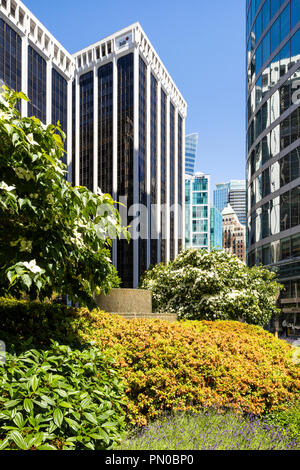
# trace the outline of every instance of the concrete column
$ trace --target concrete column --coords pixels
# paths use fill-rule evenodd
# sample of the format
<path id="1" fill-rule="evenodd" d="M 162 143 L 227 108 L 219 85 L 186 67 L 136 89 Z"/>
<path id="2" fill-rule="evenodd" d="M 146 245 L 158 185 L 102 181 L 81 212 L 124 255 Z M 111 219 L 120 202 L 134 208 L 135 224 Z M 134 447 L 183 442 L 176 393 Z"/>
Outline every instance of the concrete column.
<path id="1" fill-rule="evenodd" d="M 148 231 L 147 246 L 147 269 L 150 265 L 151 245 L 151 234 L 150 230 L 151 226 L 151 169 L 152 165 L 151 158 L 151 67 L 148 63 L 147 68 L 147 90 L 146 94 L 147 98 L 147 104 L 146 108 L 147 112 L 146 119 L 146 133 L 147 137 L 146 146 L 146 157 L 147 167 L 146 171 L 147 179 L 147 198 L 148 222 L 147 233 Z"/>
<path id="2" fill-rule="evenodd" d="M 118 75 L 117 60 L 115 56 L 113 59 L 113 176 L 112 174 L 113 182 L 113 199 L 117 202 L 118 184 Z M 113 241 L 112 252 L 112 258 L 114 266 L 117 268 L 117 241 Z"/>
<path id="3" fill-rule="evenodd" d="M 134 204 L 139 204 L 139 52 L 137 48 L 135 48 L 134 53 L 134 166 L 134 175 L 133 196 L 133 200 Z M 137 289 L 139 277 L 139 240 L 133 240 L 134 264 L 133 287 Z"/>
<path id="4" fill-rule="evenodd" d="M 157 90 L 157 202 L 158 206 L 157 217 L 157 230 L 160 235 L 157 241 L 158 257 L 157 262 L 160 263 L 161 261 L 161 238 L 162 234 L 161 219 L 161 83 L 162 82 L 158 81 Z"/>
<path id="5" fill-rule="evenodd" d="M 23 36 L 25 37 L 22 37 L 21 50 L 22 57 L 21 66 L 21 90 L 27 97 L 28 95 L 28 40 L 27 36 Z M 21 113 L 22 117 L 26 117 L 28 114 L 28 103 L 22 99 L 21 104 Z"/>
<path id="6" fill-rule="evenodd" d="M 174 175 L 175 195 L 174 202 L 176 209 L 174 216 L 174 230 L 175 258 L 176 258 L 178 254 L 178 220 L 179 216 L 178 211 L 179 211 L 178 204 L 178 161 L 179 163 L 178 156 L 178 110 L 176 106 L 175 108 L 174 131 L 174 167 Z"/>
<path id="7" fill-rule="evenodd" d="M 93 169 L 94 167 L 93 176 L 93 190 L 96 194 L 98 190 L 98 79 L 97 68 L 95 65 L 93 72 L 94 80 L 93 84 L 94 108 L 93 133 L 94 154 L 93 163 Z"/>
<path id="8" fill-rule="evenodd" d="M 167 93 L 166 108 L 166 204 L 167 208 L 166 215 L 166 262 L 168 263 L 170 260 L 170 97 Z"/>
<path id="9" fill-rule="evenodd" d="M 68 173 L 67 178 L 68 182 L 72 183 L 72 128 L 72 98 L 73 100 L 72 93 L 72 81 L 70 78 L 68 81 L 67 89 L 68 99 L 67 120 L 67 161 Z"/>
<path id="10" fill-rule="evenodd" d="M 52 123 L 52 62 L 48 59 L 46 62 L 46 124 L 48 125 Z"/>
<path id="11" fill-rule="evenodd" d="M 186 120 L 187 119 L 183 118 L 182 127 L 182 144 L 183 148 L 182 155 L 182 199 L 181 203 L 182 207 L 181 213 L 182 213 L 181 227 L 182 231 L 182 238 L 183 248 L 185 248 L 185 196 L 185 148 L 186 128 Z"/>
<path id="12" fill-rule="evenodd" d="M 75 89 L 76 99 L 75 118 L 76 134 L 75 132 L 76 143 L 76 147 L 75 162 L 76 160 L 75 169 L 75 186 L 79 186 L 80 182 L 80 93 L 79 76 L 80 75 L 76 74 L 75 79 Z"/>

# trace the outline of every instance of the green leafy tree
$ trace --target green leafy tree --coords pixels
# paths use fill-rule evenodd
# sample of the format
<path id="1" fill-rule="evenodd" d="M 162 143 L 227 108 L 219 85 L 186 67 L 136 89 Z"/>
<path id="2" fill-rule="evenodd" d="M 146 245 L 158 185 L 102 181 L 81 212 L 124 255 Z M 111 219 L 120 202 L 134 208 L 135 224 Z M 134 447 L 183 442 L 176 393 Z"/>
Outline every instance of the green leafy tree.
<path id="1" fill-rule="evenodd" d="M 0 95 L 0 287 L 0 295 L 12 295 L 17 297 L 24 291 L 32 300 L 49 298 L 55 293 L 69 295 L 72 299 L 90 307 L 94 306 L 93 293 L 102 290 L 107 293 L 111 288 L 120 286 L 120 280 L 110 258 L 111 239 L 123 236 L 129 237 L 128 230 L 122 227 L 119 214 L 110 195 L 106 194 L 95 194 L 83 187 L 73 187 L 66 180 L 66 167 L 62 162 L 65 152 L 63 143 L 65 136 L 59 126 L 50 125 L 46 126 L 34 117 L 21 118 L 16 106 L 17 100 L 23 99 L 28 100 L 24 94 L 13 92 L 4 87 L 4 91 Z"/>
<path id="2" fill-rule="evenodd" d="M 221 251 L 213 251 L 209 253 L 203 250 L 190 249 L 181 253 L 175 260 L 167 265 L 160 264 L 145 273 L 141 282 L 140 287 L 151 291 L 153 295 L 153 307 L 155 311 L 177 313 L 180 319 L 201 320 L 242 320 L 250 324 L 265 326 L 273 315 L 280 312 L 276 306 L 278 294 L 281 286 L 276 280 L 276 274 L 261 266 L 249 268 L 235 256 Z"/>

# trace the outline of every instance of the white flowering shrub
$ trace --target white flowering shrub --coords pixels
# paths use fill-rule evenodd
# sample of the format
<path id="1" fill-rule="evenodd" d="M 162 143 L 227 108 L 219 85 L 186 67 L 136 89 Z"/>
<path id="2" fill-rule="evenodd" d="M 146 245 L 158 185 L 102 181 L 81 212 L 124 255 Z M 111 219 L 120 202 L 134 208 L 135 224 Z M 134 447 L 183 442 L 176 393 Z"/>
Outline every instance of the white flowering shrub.
<path id="1" fill-rule="evenodd" d="M 146 272 L 141 281 L 140 287 L 151 291 L 153 295 L 153 310 L 159 312 L 177 313 L 179 319 L 200 320 L 242 320 L 250 324 L 265 326 L 274 314 L 279 313 L 279 309 L 276 307 L 278 295 L 280 291 L 280 285 L 276 280 L 276 274 L 261 266 L 249 268 L 235 256 L 221 251 L 213 251 L 209 253 L 203 250 L 190 249 L 181 253 L 175 260 L 167 265 L 160 264 Z"/>

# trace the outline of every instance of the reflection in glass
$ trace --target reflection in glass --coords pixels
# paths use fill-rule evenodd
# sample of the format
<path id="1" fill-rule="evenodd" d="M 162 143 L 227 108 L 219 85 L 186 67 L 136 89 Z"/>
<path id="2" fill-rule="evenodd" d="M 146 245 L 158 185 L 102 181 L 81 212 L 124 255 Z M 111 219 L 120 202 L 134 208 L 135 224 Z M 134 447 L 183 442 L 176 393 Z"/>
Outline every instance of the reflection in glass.
<path id="1" fill-rule="evenodd" d="M 271 176 L 271 191 L 272 193 L 280 189 L 280 165 L 279 160 L 272 165 L 270 170 Z"/>
<path id="2" fill-rule="evenodd" d="M 276 241 L 271 244 L 271 263 L 278 263 L 280 255 L 280 241 Z"/>
<path id="3" fill-rule="evenodd" d="M 290 181 L 290 154 L 288 154 L 280 160 L 280 186 L 282 187 L 289 183 Z"/>
<path id="4" fill-rule="evenodd" d="M 271 153 L 272 157 L 276 156 L 280 151 L 280 126 L 276 126 L 271 132 L 270 135 L 270 139 Z"/>
<path id="5" fill-rule="evenodd" d="M 277 197 L 270 201 L 271 210 L 270 208 L 270 235 L 275 235 L 279 233 L 280 231 L 280 199 L 281 198 Z"/>
<path id="6" fill-rule="evenodd" d="M 272 123 L 280 117 L 280 97 L 279 90 L 275 90 L 277 91 L 272 95 L 270 99 L 271 117 L 271 123 Z"/>
<path id="7" fill-rule="evenodd" d="M 259 242 L 262 238 L 262 229 L 261 220 L 262 210 L 260 207 L 257 211 L 256 220 L 256 242 Z"/>
<path id="8" fill-rule="evenodd" d="M 300 149 L 298 146 L 296 149 L 291 152 L 291 164 L 290 162 L 291 170 L 291 181 L 292 181 L 297 178 L 300 177 Z"/>

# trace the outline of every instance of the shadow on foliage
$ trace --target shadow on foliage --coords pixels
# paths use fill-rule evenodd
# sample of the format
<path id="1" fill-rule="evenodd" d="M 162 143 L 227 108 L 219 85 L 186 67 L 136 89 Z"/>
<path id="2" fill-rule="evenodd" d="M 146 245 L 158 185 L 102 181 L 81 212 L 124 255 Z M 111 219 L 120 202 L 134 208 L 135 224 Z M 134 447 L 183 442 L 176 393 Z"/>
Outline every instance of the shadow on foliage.
<path id="1" fill-rule="evenodd" d="M 76 349 L 84 349 L 86 345 L 80 337 L 79 332 L 83 326 L 89 313 L 87 309 L 81 309 L 71 308 L 61 304 L 32 302 L 1 298 L 0 301 L 0 340 L 4 342 L 8 353 L 15 353 L 19 354 L 30 349 L 45 350 L 50 348 L 52 339 L 62 345 L 66 345 Z"/>

